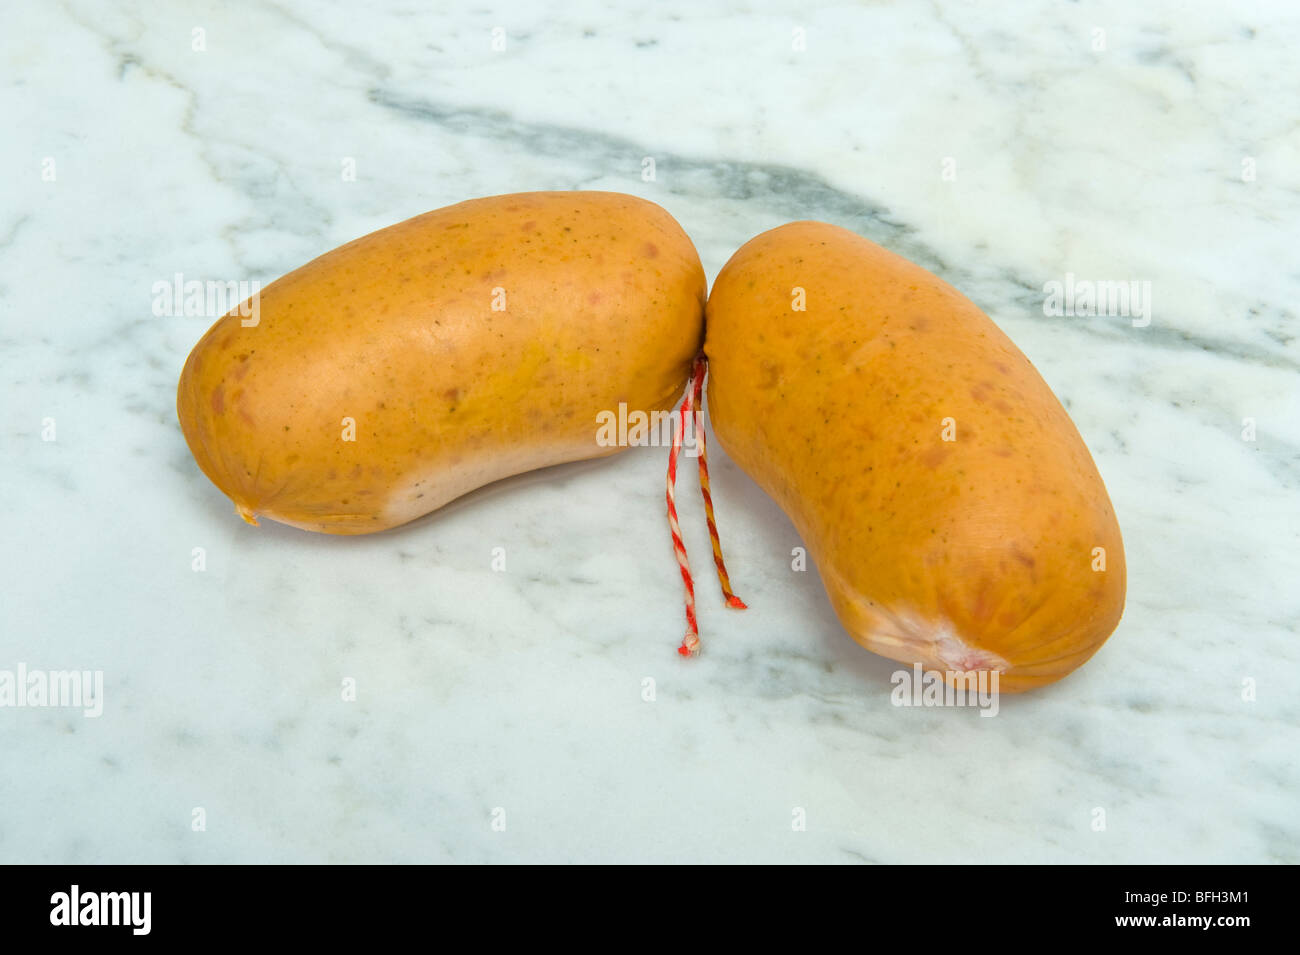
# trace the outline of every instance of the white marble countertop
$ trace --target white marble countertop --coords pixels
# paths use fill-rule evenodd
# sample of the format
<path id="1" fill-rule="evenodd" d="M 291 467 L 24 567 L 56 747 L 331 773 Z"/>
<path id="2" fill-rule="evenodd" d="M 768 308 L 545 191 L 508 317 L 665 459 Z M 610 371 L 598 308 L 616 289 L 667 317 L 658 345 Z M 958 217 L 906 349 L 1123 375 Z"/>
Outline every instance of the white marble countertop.
<path id="1" fill-rule="evenodd" d="M 1295 62 L 1300 16 L 1292 3 L 844 4 L 627 3 L 401 4 L 236 3 L 205 6 L 18 0 L 0 37 L 3 199 L 0 203 L 0 355 L 5 393 L 0 469 L 6 502 L 0 668 L 102 670 L 102 716 L 49 707 L 0 707 L 0 862 L 443 861 L 1300 862 L 1297 681 L 1300 559 L 1299 135 Z M 1130 568 L 1127 614 L 1094 661 L 1058 686 L 1001 702 L 1000 713 L 891 706 L 890 663 L 857 647 L 836 623 L 816 574 L 790 571 L 795 535 L 784 514 L 715 448 L 714 490 L 732 574 L 750 612 L 726 612 L 706 575 L 700 590 L 704 656 L 680 660 L 681 594 L 661 506 L 665 453 L 653 448 L 504 481 L 395 532 L 354 540 L 244 524 L 193 463 L 174 417 L 175 384 L 185 356 L 215 316 L 154 316 L 151 287 L 174 277 L 267 281 L 367 231 L 463 198 L 530 189 L 619 189 L 663 203 L 694 237 L 711 278 L 734 249 L 762 230 L 799 217 L 844 224 L 927 265 L 978 302 L 1033 360 L 1070 410 L 1105 477 L 1124 531 Z M 1151 282 L 1152 320 L 1045 316 L 1043 286 L 1066 277 Z M 682 516 L 693 555 L 709 551 L 698 500 L 688 482 Z M 507 572 L 492 572 L 491 548 L 506 548 Z M 656 159 L 656 181 L 641 180 L 642 158 Z"/>

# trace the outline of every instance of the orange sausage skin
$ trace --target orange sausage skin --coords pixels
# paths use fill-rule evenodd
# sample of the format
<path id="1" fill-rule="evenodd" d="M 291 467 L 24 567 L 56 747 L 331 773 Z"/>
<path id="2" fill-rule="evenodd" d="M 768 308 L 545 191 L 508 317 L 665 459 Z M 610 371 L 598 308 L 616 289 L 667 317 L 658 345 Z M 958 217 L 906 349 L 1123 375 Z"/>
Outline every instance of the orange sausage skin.
<path id="1" fill-rule="evenodd" d="M 528 470 L 619 451 L 598 438 L 597 416 L 626 406 L 646 413 L 668 409 L 681 391 L 702 341 L 705 276 L 693 243 L 666 211 L 651 202 L 613 192 L 542 192 L 477 199 L 429 212 L 348 243 L 287 274 L 261 291 L 254 318 L 233 312 L 217 322 L 193 349 L 180 376 L 176 410 L 186 440 L 201 469 L 251 524 L 264 517 L 305 529 L 336 534 L 364 534 L 404 524 L 483 484 Z"/>
<path id="2" fill-rule="evenodd" d="M 853 233 L 825 223 L 797 222 L 764 233 L 743 246 L 719 273 L 706 308 L 710 420 L 725 451 L 786 511 L 814 558 L 837 615 L 854 639 L 878 654 L 944 674 L 996 671 L 1001 692 L 1022 691 L 1057 681 L 1090 658 L 1118 625 L 1125 602 L 1126 570 L 1120 530 L 1102 479 L 1073 422 L 1031 363 L 979 308 L 935 275 Z"/>

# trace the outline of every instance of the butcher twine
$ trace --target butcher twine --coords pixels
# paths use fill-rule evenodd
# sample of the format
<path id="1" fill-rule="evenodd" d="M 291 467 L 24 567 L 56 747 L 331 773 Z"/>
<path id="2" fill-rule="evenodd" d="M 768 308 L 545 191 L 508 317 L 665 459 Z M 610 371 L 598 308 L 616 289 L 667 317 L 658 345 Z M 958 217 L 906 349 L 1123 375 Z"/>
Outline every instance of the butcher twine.
<path id="1" fill-rule="evenodd" d="M 691 414 L 699 450 L 699 478 L 716 569 L 727 607 L 746 610 L 746 605 L 733 592 L 723 558 L 710 490 L 703 416 L 703 385 L 707 369 L 707 360 L 702 353 L 695 359 L 691 380 L 688 384 L 675 425 L 666 482 L 667 513 L 673 545 L 685 588 L 686 634 L 677 652 L 686 657 L 698 655 L 700 647 L 693 581 L 686 550 L 682 539 L 675 501 L 675 491 L 678 458 L 682 447 L 687 416 Z"/>

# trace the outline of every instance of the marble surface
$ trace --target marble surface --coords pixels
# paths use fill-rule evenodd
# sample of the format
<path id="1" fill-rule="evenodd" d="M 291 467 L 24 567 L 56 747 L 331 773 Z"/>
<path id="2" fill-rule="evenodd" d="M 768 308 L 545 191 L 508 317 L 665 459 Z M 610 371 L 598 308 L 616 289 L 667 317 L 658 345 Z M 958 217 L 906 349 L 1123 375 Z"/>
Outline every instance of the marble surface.
<path id="1" fill-rule="evenodd" d="M 399 861 L 1300 862 L 1295 684 L 1300 653 L 1300 345 L 1297 341 L 1300 133 L 1294 114 L 1300 14 L 1293 3 L 839 4 L 562 3 L 445 5 L 395 3 L 178 5 L 17 0 L 1 37 L 0 361 L 5 395 L 0 464 L 5 500 L 0 666 L 103 671 L 102 716 L 49 707 L 0 707 L 0 862 Z M 719 518 L 745 615 L 724 611 L 708 579 L 700 588 L 705 655 L 680 661 L 680 587 L 661 510 L 664 453 L 651 448 L 508 480 L 390 534 L 348 540 L 242 523 L 194 465 L 175 422 L 174 389 L 183 360 L 213 317 L 153 315 L 152 286 L 173 277 L 266 282 L 344 241 L 425 210 L 477 195 L 534 189 L 619 189 L 663 203 L 696 241 L 710 277 L 745 239 L 787 220 L 815 217 L 850 227 L 927 265 L 979 303 L 1026 352 L 1067 405 L 1105 477 L 1125 534 L 1130 572 L 1127 615 L 1101 654 L 1063 684 L 1002 702 L 995 720 L 969 709 L 892 707 L 889 662 L 859 650 L 836 623 L 816 574 L 790 571 L 795 533 L 779 509 L 719 452 L 712 465 Z M 1152 320 L 1044 315 L 1044 287 L 1065 277 L 1150 282 Z M 693 490 L 682 507 L 688 545 L 702 562 L 709 546 Z M 492 571 L 491 548 L 506 548 L 507 571 Z M 656 159 L 656 181 L 641 180 L 642 158 Z"/>

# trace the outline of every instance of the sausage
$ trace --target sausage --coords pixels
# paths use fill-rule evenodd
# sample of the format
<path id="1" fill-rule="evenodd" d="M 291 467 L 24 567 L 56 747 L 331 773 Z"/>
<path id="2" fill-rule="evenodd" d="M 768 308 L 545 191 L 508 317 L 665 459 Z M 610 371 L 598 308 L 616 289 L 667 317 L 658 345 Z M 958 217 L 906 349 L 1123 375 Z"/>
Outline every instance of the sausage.
<path id="1" fill-rule="evenodd" d="M 1004 693 L 1055 682 L 1090 658 L 1117 626 L 1124 608 L 1126 573 L 1120 530 L 1102 479 L 1073 422 L 1032 364 L 976 305 L 928 271 L 847 230 L 823 223 L 798 221 L 764 233 L 743 246 L 721 270 L 706 311 L 709 415 L 722 447 L 787 513 L 808 547 L 839 619 L 854 639 L 877 654 L 942 673 L 955 686 L 963 673 L 994 672 Z"/>
<path id="2" fill-rule="evenodd" d="M 427 213 L 352 241 L 283 276 L 262 290 L 250 317 L 236 310 L 217 321 L 193 349 L 180 376 L 176 413 L 196 463 L 251 524 L 263 517 L 311 531 L 359 535 L 399 526 L 489 482 L 536 468 L 615 453 L 620 448 L 598 438 L 597 416 L 625 405 L 648 413 L 668 409 L 684 385 L 703 337 L 704 274 L 694 245 L 662 207 L 628 195 L 599 192 L 536 192 L 475 199 Z"/>

